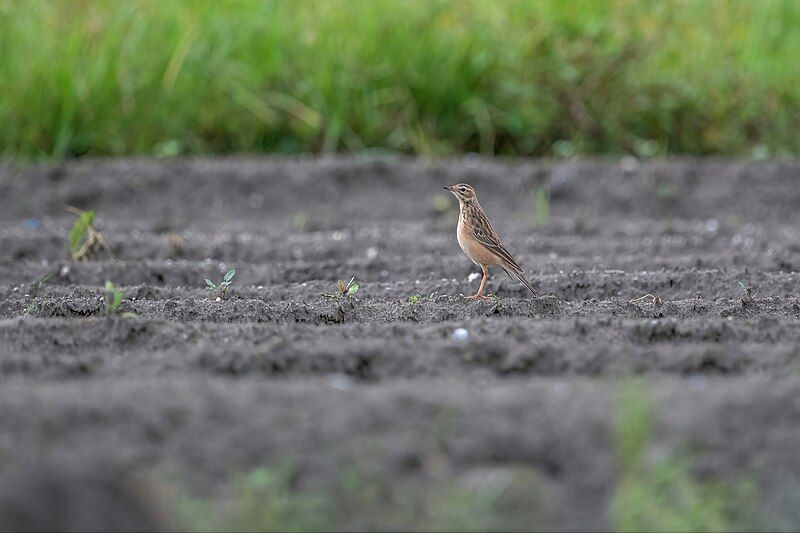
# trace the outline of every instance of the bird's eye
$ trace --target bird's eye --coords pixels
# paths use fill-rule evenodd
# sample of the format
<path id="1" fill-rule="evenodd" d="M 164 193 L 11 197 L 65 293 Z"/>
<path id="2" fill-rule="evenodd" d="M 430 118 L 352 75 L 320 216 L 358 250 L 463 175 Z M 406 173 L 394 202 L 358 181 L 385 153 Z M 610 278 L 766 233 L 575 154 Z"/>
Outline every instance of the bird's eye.
<path id="1" fill-rule="evenodd" d="M 462 186 L 461 188 L 460 186 L 460 190 L 463 194 L 463 192 L 466 192 L 466 188 Z"/>

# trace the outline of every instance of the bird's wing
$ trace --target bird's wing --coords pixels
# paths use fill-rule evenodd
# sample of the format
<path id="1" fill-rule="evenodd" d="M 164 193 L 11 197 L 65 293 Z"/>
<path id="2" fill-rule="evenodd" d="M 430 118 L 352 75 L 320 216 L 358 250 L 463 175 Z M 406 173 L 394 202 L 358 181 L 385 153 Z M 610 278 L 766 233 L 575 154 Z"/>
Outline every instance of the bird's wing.
<path id="1" fill-rule="evenodd" d="M 471 230 L 476 239 L 490 251 L 503 261 L 507 267 L 519 274 L 523 272 L 521 268 L 514 259 L 510 253 L 505 247 L 486 216 L 481 211 L 477 211 L 472 218 Z"/>

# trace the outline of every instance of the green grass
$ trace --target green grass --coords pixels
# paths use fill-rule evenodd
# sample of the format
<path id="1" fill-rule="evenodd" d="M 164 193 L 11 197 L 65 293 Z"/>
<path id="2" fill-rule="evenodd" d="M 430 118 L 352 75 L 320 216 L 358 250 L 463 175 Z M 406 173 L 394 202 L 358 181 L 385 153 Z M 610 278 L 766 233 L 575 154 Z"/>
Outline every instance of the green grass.
<path id="1" fill-rule="evenodd" d="M 388 468 L 383 449 L 375 448 L 353 460 L 341 460 L 337 475 L 315 476 L 313 470 L 300 468 L 289 458 L 233 476 L 228 490 L 221 499 L 206 499 L 178 490 L 175 520 L 176 529 L 195 531 L 375 531 L 508 531 L 547 530 L 564 523 L 563 511 L 552 505 L 561 493 L 546 490 L 552 481 L 537 464 L 486 464 L 484 472 L 470 477 L 411 469 L 407 474 Z M 760 490 L 753 473 L 728 469 L 723 473 L 701 475 L 694 467 L 695 459 L 691 440 L 679 440 L 677 444 L 658 440 L 658 407 L 648 394 L 647 381 L 636 379 L 623 383 L 617 395 L 612 439 L 618 470 L 607 513 L 611 530 L 623 532 L 634 531 L 765 531 L 795 529 L 799 489 L 791 482 L 770 496 Z M 439 438 L 443 443 L 456 427 L 449 415 L 432 428 L 430 455 L 419 457 L 424 461 L 436 458 Z M 607 497 L 602 490 L 596 497 Z"/>
<path id="2" fill-rule="evenodd" d="M 339 477 L 332 486 L 312 488 L 298 486 L 299 471 L 290 463 L 283 463 L 275 467 L 262 467 L 236 477 L 233 482 L 232 501 L 227 505 L 197 497 L 185 496 L 180 500 L 179 511 L 174 520 L 177 529 L 195 531 L 469 531 L 524 530 L 535 524 L 541 512 L 535 487 L 539 479 L 528 472 L 515 472 L 514 483 L 522 486 L 523 490 L 509 489 L 511 481 L 477 488 L 465 488 L 453 480 L 429 480 L 423 483 L 400 477 L 391 477 L 385 472 L 352 465 L 343 466 Z"/>
<path id="3" fill-rule="evenodd" d="M 538 186 L 533 193 L 534 219 L 535 225 L 540 226 L 545 226 L 549 223 L 550 215 L 550 189 L 544 186 Z"/>
<path id="4" fill-rule="evenodd" d="M 793 67 L 800 44 L 800 3 L 793 0 L 672 2 L 631 0 L 591 1 L 430 1 L 426 0 L 296 1 L 88 1 L 0 0 L 0 155 L 28 157 L 141 154 L 168 156 L 182 153 L 380 151 L 425 154 L 476 152 L 487 154 L 533 154 L 632 153 L 643 156 L 669 153 L 771 155 L 800 154 L 800 69 Z"/>
<path id="5" fill-rule="evenodd" d="M 648 456 L 655 424 L 654 408 L 641 382 L 631 382 L 624 386 L 619 395 L 616 422 L 616 446 L 621 475 L 609 511 L 616 531 L 629 532 L 667 531 L 676 532 L 750 530 L 758 508 L 756 488 L 746 480 L 725 483 L 698 479 L 692 473 L 692 460 L 688 452 L 666 454 L 654 459 Z"/>

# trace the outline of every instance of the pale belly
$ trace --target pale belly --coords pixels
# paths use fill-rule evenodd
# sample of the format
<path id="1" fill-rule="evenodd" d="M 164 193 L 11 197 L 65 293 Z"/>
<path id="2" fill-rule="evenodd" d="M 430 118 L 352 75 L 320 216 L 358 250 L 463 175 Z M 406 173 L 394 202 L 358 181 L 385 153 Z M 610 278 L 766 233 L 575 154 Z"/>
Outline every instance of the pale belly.
<path id="1" fill-rule="evenodd" d="M 459 217 L 459 222 L 457 228 L 457 238 L 459 245 L 464 253 L 477 265 L 482 267 L 485 266 L 487 267 L 499 264 L 496 257 L 484 247 L 476 242 L 473 238 L 468 238 L 468 231 Z"/>

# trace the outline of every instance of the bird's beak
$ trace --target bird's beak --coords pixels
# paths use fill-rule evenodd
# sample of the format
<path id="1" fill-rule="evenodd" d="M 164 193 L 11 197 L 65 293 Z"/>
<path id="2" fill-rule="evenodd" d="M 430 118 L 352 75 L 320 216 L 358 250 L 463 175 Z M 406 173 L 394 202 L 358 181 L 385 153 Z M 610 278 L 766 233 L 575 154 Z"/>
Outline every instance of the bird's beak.
<path id="1" fill-rule="evenodd" d="M 452 191 L 452 186 L 444 186 L 443 189 L 450 191 Z"/>

